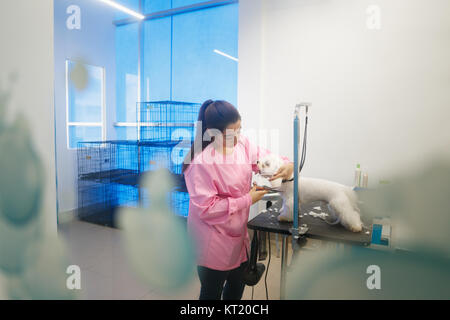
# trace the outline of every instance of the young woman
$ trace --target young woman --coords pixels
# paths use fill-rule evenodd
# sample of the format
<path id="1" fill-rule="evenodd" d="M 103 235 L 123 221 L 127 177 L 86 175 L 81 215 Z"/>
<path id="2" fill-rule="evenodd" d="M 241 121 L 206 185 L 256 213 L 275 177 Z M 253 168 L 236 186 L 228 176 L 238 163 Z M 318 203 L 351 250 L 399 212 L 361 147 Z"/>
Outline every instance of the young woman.
<path id="1" fill-rule="evenodd" d="M 190 198 L 188 220 L 188 229 L 196 244 L 198 271 L 201 284 L 200 300 L 207 299 L 221 299 L 222 293 L 225 300 L 241 300 L 245 285 L 242 280 L 248 257 L 249 239 L 247 227 L 250 206 L 260 200 L 266 192 L 255 187 L 251 188 L 252 171 L 257 172 L 256 160 L 271 151 L 252 145 L 246 137 L 240 135 L 241 117 L 237 109 L 231 104 L 225 101 L 216 101 L 208 100 L 200 107 L 196 137 L 190 152 L 186 157 L 183 167 L 183 171 Z M 293 170 L 293 163 L 284 156 L 285 164 L 271 179 L 291 177 Z"/>

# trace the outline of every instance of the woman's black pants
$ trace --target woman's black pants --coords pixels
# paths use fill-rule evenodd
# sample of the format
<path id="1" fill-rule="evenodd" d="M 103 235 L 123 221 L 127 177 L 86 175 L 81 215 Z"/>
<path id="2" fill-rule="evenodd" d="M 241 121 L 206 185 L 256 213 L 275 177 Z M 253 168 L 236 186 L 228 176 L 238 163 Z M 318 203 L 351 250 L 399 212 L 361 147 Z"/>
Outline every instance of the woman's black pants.
<path id="1" fill-rule="evenodd" d="M 223 271 L 215 270 L 202 266 L 197 267 L 199 277 L 201 284 L 201 290 L 199 300 L 220 300 L 223 294 L 223 300 L 240 300 L 242 297 L 245 285 L 243 282 L 243 276 L 245 268 L 247 265 L 247 261 L 236 268 L 228 271 Z"/>

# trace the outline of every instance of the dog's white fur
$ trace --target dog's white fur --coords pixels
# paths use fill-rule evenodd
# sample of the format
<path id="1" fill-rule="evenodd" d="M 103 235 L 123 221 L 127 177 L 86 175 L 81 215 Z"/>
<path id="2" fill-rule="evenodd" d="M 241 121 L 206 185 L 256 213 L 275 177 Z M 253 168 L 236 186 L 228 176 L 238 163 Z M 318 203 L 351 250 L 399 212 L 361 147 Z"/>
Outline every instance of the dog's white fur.
<path id="1" fill-rule="evenodd" d="M 359 209 L 357 205 L 358 201 L 356 194 L 350 187 L 337 183 L 320 179 L 300 177 L 299 188 L 300 202 L 304 204 L 315 201 L 326 201 L 338 216 L 342 225 L 349 230 L 355 232 L 361 232 L 363 225 L 361 221 Z M 293 221 L 293 182 L 286 182 L 282 183 L 282 178 L 271 181 L 273 187 L 278 188 L 283 195 L 284 199 L 285 209 L 278 217 L 279 221 Z M 274 154 L 269 154 L 260 159 L 257 164 L 262 176 L 273 176 L 283 164 L 283 160 L 278 156 Z"/>

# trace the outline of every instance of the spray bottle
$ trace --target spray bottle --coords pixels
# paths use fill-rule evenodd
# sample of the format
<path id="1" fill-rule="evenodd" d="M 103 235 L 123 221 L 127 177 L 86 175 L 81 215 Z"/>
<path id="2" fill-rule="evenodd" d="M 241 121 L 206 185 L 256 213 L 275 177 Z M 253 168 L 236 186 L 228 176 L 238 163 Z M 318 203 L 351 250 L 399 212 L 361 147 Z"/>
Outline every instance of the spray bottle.
<path id="1" fill-rule="evenodd" d="M 364 188 L 368 188 L 368 173 L 364 173 L 363 175 L 362 182 L 363 180 L 362 184 L 363 189 Z"/>
<path id="2" fill-rule="evenodd" d="M 355 172 L 354 188 L 355 187 L 359 187 L 357 188 L 361 187 L 361 173 L 360 164 L 357 164 Z"/>

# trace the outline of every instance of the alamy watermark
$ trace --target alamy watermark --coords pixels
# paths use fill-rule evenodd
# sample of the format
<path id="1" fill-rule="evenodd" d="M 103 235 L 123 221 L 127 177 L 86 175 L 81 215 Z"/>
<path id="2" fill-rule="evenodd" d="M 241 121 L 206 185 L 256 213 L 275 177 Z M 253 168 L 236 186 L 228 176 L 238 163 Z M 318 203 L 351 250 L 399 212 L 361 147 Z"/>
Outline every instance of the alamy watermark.
<path id="1" fill-rule="evenodd" d="M 380 290 L 381 288 L 381 270 L 379 266 L 377 265 L 371 265 L 367 267 L 366 272 L 366 273 L 371 275 L 366 279 L 366 285 L 369 290 L 373 290 L 375 289 Z"/>
<path id="2" fill-rule="evenodd" d="M 371 5 L 367 7 L 366 12 L 367 16 L 366 23 L 366 27 L 370 30 L 380 30 L 381 28 L 381 8 L 377 5 Z"/>
<path id="3" fill-rule="evenodd" d="M 66 281 L 66 285 L 67 289 L 72 290 L 81 290 L 81 270 L 79 266 L 77 265 L 71 265 L 67 267 L 66 272 L 69 275 Z"/>

